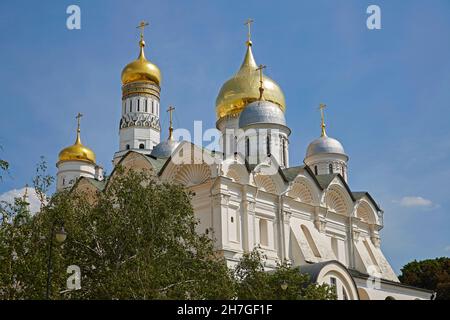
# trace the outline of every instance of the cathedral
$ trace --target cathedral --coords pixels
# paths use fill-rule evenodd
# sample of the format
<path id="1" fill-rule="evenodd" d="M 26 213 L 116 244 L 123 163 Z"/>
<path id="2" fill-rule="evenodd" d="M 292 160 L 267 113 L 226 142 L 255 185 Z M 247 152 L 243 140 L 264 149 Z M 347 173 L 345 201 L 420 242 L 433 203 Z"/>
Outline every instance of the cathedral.
<path id="1" fill-rule="evenodd" d="M 221 137 L 220 150 L 209 150 L 200 145 L 174 138 L 174 130 L 170 121 L 168 138 L 161 139 L 160 113 L 161 70 L 146 58 L 143 31 L 146 24 L 142 22 L 138 58 L 125 66 L 121 75 L 122 95 L 118 150 L 113 155 L 113 165 L 147 171 L 162 181 L 181 184 L 194 193 L 192 204 L 198 223 L 197 231 L 213 237 L 216 249 L 223 255 L 230 267 L 235 266 L 243 254 L 259 247 L 267 257 L 266 268 L 271 271 L 279 261 L 286 261 L 310 275 L 310 280 L 317 283 L 327 283 L 335 287 L 339 300 L 429 300 L 433 292 L 401 284 L 392 268 L 380 249 L 380 232 L 383 227 L 383 211 L 367 191 L 353 191 L 348 184 L 348 157 L 341 142 L 326 133 L 324 114 L 325 105 L 320 105 L 322 120 L 320 136 L 308 145 L 303 163 L 293 164 L 289 163 L 289 139 L 291 132 L 285 116 L 286 105 L 283 91 L 277 83 L 262 72 L 266 66 L 257 65 L 253 53 L 249 19 L 244 59 L 238 71 L 222 85 L 216 100 L 216 126 Z M 95 153 L 81 142 L 80 113 L 75 143 L 61 151 L 57 163 L 57 190 L 76 189 L 94 193 L 104 190 L 115 171 L 105 178 L 102 167 L 96 163 Z M 169 107 L 170 119 L 174 108 Z"/>

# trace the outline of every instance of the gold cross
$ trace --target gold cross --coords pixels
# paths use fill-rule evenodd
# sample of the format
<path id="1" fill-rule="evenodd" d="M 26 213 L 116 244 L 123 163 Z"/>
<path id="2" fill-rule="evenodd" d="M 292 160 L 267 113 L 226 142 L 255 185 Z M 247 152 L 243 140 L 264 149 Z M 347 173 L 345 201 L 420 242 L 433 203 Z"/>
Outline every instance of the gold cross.
<path id="1" fill-rule="evenodd" d="M 261 100 L 262 99 L 264 90 L 263 85 L 263 69 L 264 69 L 268 66 L 260 64 L 256 70 L 257 71 L 259 71 L 260 81 L 260 85 L 259 89 L 260 93 L 259 100 Z"/>
<path id="2" fill-rule="evenodd" d="M 140 29 L 140 37 L 142 41 L 144 37 L 144 31 L 145 27 L 149 26 L 149 23 L 145 21 L 141 21 L 139 25 L 139 26 L 135 27 L 139 29 Z"/>
<path id="3" fill-rule="evenodd" d="M 321 113 L 321 135 L 322 137 L 326 136 L 326 134 L 325 127 L 326 127 L 324 119 L 324 110 L 327 106 L 326 105 L 321 103 L 319 107 L 319 109 Z"/>
<path id="4" fill-rule="evenodd" d="M 247 25 L 248 29 L 248 33 L 247 36 L 248 38 L 247 43 L 250 44 L 251 44 L 251 25 L 254 21 L 253 19 L 249 18 L 245 21 L 244 25 Z"/>
<path id="5" fill-rule="evenodd" d="M 172 117 L 173 115 L 173 111 L 176 109 L 172 106 L 168 106 L 170 107 L 167 110 L 168 113 L 169 111 L 169 140 L 172 140 L 173 125 L 173 121 Z"/>
<path id="6" fill-rule="evenodd" d="M 80 120 L 83 115 L 84 114 L 78 113 L 76 117 L 77 121 L 77 130 L 79 133 L 80 129 Z"/>

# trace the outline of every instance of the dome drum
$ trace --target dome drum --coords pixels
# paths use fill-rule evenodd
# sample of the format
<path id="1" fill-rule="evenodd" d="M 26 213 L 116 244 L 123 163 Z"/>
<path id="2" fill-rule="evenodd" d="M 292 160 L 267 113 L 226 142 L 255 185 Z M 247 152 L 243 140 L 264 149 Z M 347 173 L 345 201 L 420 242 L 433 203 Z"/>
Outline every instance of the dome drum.
<path id="1" fill-rule="evenodd" d="M 138 96 L 151 96 L 157 98 L 159 101 L 160 97 L 160 88 L 156 83 L 149 81 L 140 81 L 138 82 L 134 82 L 126 84 L 122 86 L 122 99 L 125 99 L 129 97 Z"/>

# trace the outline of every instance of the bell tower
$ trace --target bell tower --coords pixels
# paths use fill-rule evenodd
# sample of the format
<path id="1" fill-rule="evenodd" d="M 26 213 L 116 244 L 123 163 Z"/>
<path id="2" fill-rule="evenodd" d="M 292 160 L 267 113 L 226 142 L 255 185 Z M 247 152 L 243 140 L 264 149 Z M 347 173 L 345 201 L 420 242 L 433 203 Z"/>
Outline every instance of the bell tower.
<path id="1" fill-rule="evenodd" d="M 160 91 L 161 73 L 158 67 L 145 58 L 144 48 L 146 44 L 144 40 L 144 30 L 149 24 L 143 20 L 137 28 L 140 29 L 140 39 L 139 44 L 140 52 L 138 58 L 134 61 L 130 63 L 123 69 L 121 78 L 122 82 L 122 100 L 121 117 L 119 127 L 119 150 L 115 153 L 113 161 L 115 165 L 127 152 L 131 150 L 145 154 L 150 154 L 152 150 L 160 141 Z"/>

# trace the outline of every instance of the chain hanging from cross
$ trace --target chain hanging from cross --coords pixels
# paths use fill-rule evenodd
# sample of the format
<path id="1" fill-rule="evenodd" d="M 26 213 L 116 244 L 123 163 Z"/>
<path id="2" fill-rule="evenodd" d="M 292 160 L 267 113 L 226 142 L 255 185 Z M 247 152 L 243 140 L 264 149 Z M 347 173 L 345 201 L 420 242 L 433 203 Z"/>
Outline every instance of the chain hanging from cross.
<path id="1" fill-rule="evenodd" d="M 259 96 L 259 100 L 262 100 L 263 96 L 264 89 L 263 84 L 263 69 L 264 69 L 268 66 L 260 64 L 256 70 L 257 71 L 259 71 L 260 83 L 259 90 L 260 94 Z"/>

